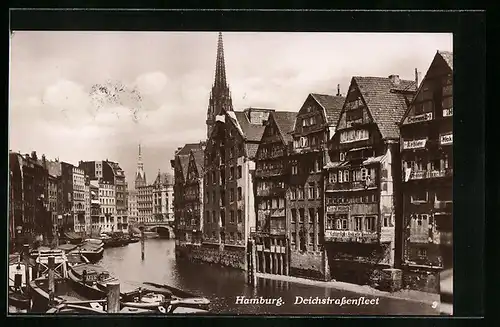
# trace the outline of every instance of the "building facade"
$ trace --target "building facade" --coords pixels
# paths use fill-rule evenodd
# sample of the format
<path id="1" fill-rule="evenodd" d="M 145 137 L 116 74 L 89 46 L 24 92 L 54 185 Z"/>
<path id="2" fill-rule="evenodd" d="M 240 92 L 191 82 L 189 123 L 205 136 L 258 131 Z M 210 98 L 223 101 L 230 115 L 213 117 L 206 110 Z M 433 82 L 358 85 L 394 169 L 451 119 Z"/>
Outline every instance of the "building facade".
<path id="1" fill-rule="evenodd" d="M 289 224 L 286 220 L 286 189 L 290 176 L 290 172 L 287 158 L 289 145 L 292 141 L 291 133 L 294 125 L 297 113 L 293 112 L 272 112 L 269 117 L 256 155 L 255 186 L 255 203 L 257 215 L 257 224 L 253 235 L 257 249 L 256 268 L 258 272 L 289 275 Z"/>
<path id="2" fill-rule="evenodd" d="M 86 176 L 84 170 L 73 166 L 71 174 L 72 176 L 72 180 L 73 190 L 71 198 L 72 198 L 72 202 L 73 224 L 75 232 L 85 232 L 85 217 L 86 213 L 85 206 L 85 184 Z"/>
<path id="3" fill-rule="evenodd" d="M 201 244 L 203 238 L 202 235 L 204 219 L 203 204 L 204 184 L 203 186 L 204 162 L 204 151 L 203 147 L 192 149 L 190 152 L 185 184 L 184 185 L 184 201 L 185 215 L 181 226 L 184 233 L 181 238 L 187 242 L 197 244 Z"/>
<path id="4" fill-rule="evenodd" d="M 436 288 L 437 278 L 435 277 L 438 271 L 452 267 L 453 213 L 452 214 L 453 198 L 452 178 L 453 174 L 453 53 L 438 51 L 435 56 L 422 82 L 414 99 L 402 120 L 400 149 L 401 151 L 403 188 L 403 264 L 408 271 L 406 282 L 410 284 L 419 284 L 420 288 Z"/>
<path id="5" fill-rule="evenodd" d="M 162 173 L 159 171 L 156 179 L 153 184 L 153 211 L 154 221 L 165 222 L 173 221 L 173 178 L 172 174 L 166 173 Z"/>
<path id="6" fill-rule="evenodd" d="M 101 213 L 100 218 L 100 232 L 117 232 L 116 206 L 115 197 L 115 185 L 112 183 L 102 179 L 98 182 L 99 188 L 99 197 Z"/>
<path id="7" fill-rule="evenodd" d="M 322 245 L 322 240 L 324 220 L 323 191 L 323 182 L 322 169 L 324 164 L 328 161 L 327 142 L 334 133 L 338 118 L 345 98 L 338 94 L 336 96 L 319 94 L 309 94 L 297 115 L 292 134 L 293 140 L 289 154 L 290 176 L 287 192 L 287 219 L 290 224 L 290 275 L 304 276 L 323 279 L 329 279 L 327 260 L 325 250 Z"/>
<path id="8" fill-rule="evenodd" d="M 143 161 L 142 160 L 141 145 L 139 144 L 137 169 L 135 177 L 134 188 L 137 190 L 141 187 L 147 186 L 146 174 L 145 174 Z"/>
<path id="9" fill-rule="evenodd" d="M 128 216 L 129 224 L 132 225 L 137 223 L 138 221 L 138 215 L 137 190 L 133 189 L 128 191 Z"/>
<path id="10" fill-rule="evenodd" d="M 117 221 L 116 227 L 116 231 L 128 232 L 128 223 L 127 194 L 128 196 L 127 188 L 127 184 L 125 174 L 118 163 L 107 161 L 107 163 L 111 166 L 113 173 L 113 181 L 115 188 L 116 219 Z"/>
<path id="11" fill-rule="evenodd" d="M 328 252 L 331 277 L 337 280 L 359 283 L 380 283 L 383 269 L 398 267 L 399 237 L 397 227 L 400 223 L 401 207 L 400 199 L 399 130 L 397 125 L 415 93 L 416 87 L 414 81 L 402 80 L 396 75 L 392 75 L 387 78 L 377 77 L 353 77 L 349 89 L 335 133 L 329 144 L 329 156 L 331 160 L 325 167 L 325 212 L 326 216 L 324 228 L 325 246 Z"/>
<path id="12" fill-rule="evenodd" d="M 205 146 L 205 142 L 195 143 L 185 144 L 184 146 L 177 149 L 175 156 L 171 163 L 174 172 L 173 199 L 174 225 L 175 229 L 176 239 L 182 242 L 191 242 L 192 230 L 190 227 L 190 218 L 187 216 L 192 214 L 186 210 L 186 206 L 193 199 L 186 199 L 186 184 L 188 180 L 188 172 L 190 161 L 191 151 L 198 153 L 203 150 Z"/>
<path id="13" fill-rule="evenodd" d="M 103 227 L 101 223 L 101 216 L 103 216 L 103 222 L 104 220 L 104 215 L 101 211 L 101 203 L 99 197 L 99 184 L 98 180 L 89 180 L 89 185 L 90 211 L 90 233 L 93 235 L 99 235 Z"/>
<path id="14" fill-rule="evenodd" d="M 150 222 L 154 221 L 154 216 L 153 212 L 154 208 L 153 199 L 153 189 L 154 191 L 153 185 L 146 185 L 144 186 L 139 186 L 137 189 L 137 200 L 138 222 L 141 223 Z"/>

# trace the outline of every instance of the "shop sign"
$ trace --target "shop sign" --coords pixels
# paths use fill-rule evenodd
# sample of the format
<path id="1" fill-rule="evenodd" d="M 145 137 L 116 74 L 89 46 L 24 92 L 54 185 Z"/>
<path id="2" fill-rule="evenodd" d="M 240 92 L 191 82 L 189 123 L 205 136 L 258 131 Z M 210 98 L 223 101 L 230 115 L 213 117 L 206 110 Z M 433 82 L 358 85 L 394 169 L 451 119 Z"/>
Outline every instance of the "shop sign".
<path id="1" fill-rule="evenodd" d="M 410 123 L 414 123 L 419 122 L 432 120 L 433 119 L 433 115 L 432 112 L 422 114 L 413 116 L 409 116 L 407 120 L 409 124 Z"/>
<path id="2" fill-rule="evenodd" d="M 329 213 L 345 212 L 349 212 L 350 209 L 349 206 L 327 206 L 326 210 L 328 214 Z"/>
<path id="3" fill-rule="evenodd" d="M 440 144 L 443 145 L 452 144 L 453 142 L 453 134 L 451 133 L 448 134 L 440 135 Z"/>
<path id="4" fill-rule="evenodd" d="M 403 149 L 414 149 L 425 148 L 427 139 L 417 139 L 419 140 L 414 140 L 404 141 L 403 144 Z"/>

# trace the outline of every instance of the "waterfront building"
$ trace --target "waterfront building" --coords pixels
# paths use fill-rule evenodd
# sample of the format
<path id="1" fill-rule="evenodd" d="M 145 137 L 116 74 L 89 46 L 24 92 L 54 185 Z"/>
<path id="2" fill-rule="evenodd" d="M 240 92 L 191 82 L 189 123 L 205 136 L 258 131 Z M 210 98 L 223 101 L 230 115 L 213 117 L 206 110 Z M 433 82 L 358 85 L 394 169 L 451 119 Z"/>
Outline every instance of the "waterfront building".
<path id="1" fill-rule="evenodd" d="M 174 181 L 173 192 L 174 190 L 173 200 L 174 222 L 176 239 L 180 242 L 191 242 L 192 229 L 189 228 L 190 222 L 187 217 L 188 213 L 185 206 L 192 200 L 190 199 L 186 199 L 186 183 L 188 179 L 188 171 L 190 160 L 191 151 L 198 153 L 203 150 L 205 146 L 205 142 L 200 142 L 198 143 L 194 143 L 186 144 L 182 147 L 178 148 L 176 152 L 173 160 L 171 160 L 171 165 L 174 171 Z"/>
<path id="2" fill-rule="evenodd" d="M 453 202 L 453 190 L 452 186 L 453 172 L 453 56 L 452 52 L 437 51 L 416 95 L 401 122 L 401 137 L 400 148 L 401 152 L 403 204 L 403 265 L 406 269 L 405 283 L 420 289 L 438 289 L 437 275 L 440 270 L 452 268 L 453 218 L 452 212 Z"/>
<path id="3" fill-rule="evenodd" d="M 277 112 L 270 113 L 269 119 L 266 123 L 262 138 L 256 154 L 255 187 L 255 204 L 257 215 L 257 224 L 253 236 L 255 240 L 257 255 L 256 267 L 259 272 L 289 275 L 289 254 L 290 224 L 286 219 L 286 186 L 289 182 L 290 172 L 287 157 L 289 149 L 289 145 L 293 140 L 291 135 L 297 114 L 296 112 Z"/>
<path id="4" fill-rule="evenodd" d="M 170 173 L 162 173 L 158 170 L 158 174 L 153 184 L 153 203 L 154 201 L 153 211 L 154 221 L 164 222 L 168 222 L 173 221 L 173 175 Z"/>
<path id="5" fill-rule="evenodd" d="M 86 176 L 84 170 L 77 167 L 71 166 L 72 186 L 72 191 L 71 196 L 73 219 L 73 231 L 78 232 L 85 232 L 85 216 L 86 212 L 85 207 L 85 182 Z"/>
<path id="6" fill-rule="evenodd" d="M 135 225 L 138 221 L 138 214 L 137 199 L 137 195 L 138 191 L 134 189 L 130 189 L 132 190 L 128 190 L 128 220 L 130 225 Z"/>
<path id="7" fill-rule="evenodd" d="M 128 233 L 128 221 L 127 198 L 127 184 L 125 174 L 118 163 L 106 160 L 106 163 L 111 166 L 113 174 L 113 183 L 115 187 L 116 221 L 117 219 L 116 227 L 116 231 L 119 231 Z"/>
<path id="8" fill-rule="evenodd" d="M 328 144 L 330 161 L 325 166 L 325 203 L 324 240 L 329 262 L 331 277 L 337 280 L 362 284 L 368 283 L 373 284 L 382 282 L 382 278 L 384 269 L 398 267 L 400 255 L 400 235 L 397 229 L 401 222 L 400 183 L 399 130 L 398 125 L 416 90 L 415 81 L 403 80 L 397 75 L 392 75 L 387 78 L 379 77 L 352 77 L 335 133 Z"/>
<path id="9" fill-rule="evenodd" d="M 184 233 L 182 239 L 190 243 L 201 244 L 204 219 L 205 219 L 203 211 L 203 199 L 204 189 L 203 185 L 204 165 L 204 147 L 203 145 L 199 148 L 191 149 L 189 159 L 187 170 L 186 179 L 184 186 L 184 196 L 185 218 L 182 222 L 181 226 Z"/>
<path id="10" fill-rule="evenodd" d="M 338 88 L 337 95 L 309 94 L 297 114 L 292 134 L 293 141 L 291 145 L 288 158 L 290 166 L 290 177 L 287 192 L 287 219 L 290 223 L 290 274 L 294 275 L 325 279 L 329 279 L 327 260 L 325 250 L 322 246 L 322 240 L 324 219 L 322 166 L 328 161 L 327 142 L 334 134 L 339 115 L 345 99 Z"/>
<path id="11" fill-rule="evenodd" d="M 153 213 L 154 206 L 153 205 L 153 185 L 142 185 L 137 188 L 137 199 L 138 223 L 152 222 L 154 220 Z"/>
<path id="12" fill-rule="evenodd" d="M 48 174 L 48 209 L 50 213 L 52 228 L 56 228 L 58 220 L 58 183 L 59 185 L 58 177 L 54 176 L 55 175 Z"/>
<path id="13" fill-rule="evenodd" d="M 87 236 L 91 233 L 91 206 L 90 185 L 90 178 L 87 176 L 85 176 L 84 196 L 85 210 L 85 218 L 84 231 Z"/>
<path id="14" fill-rule="evenodd" d="M 11 186 L 9 189 L 10 205 L 11 207 L 9 228 L 11 233 L 10 236 L 23 242 L 33 240 L 35 236 L 40 240 L 46 240 L 52 233 L 52 227 L 51 216 L 49 211 L 48 176 L 48 171 L 39 163 L 35 150 L 30 154 L 23 155 L 19 153 L 9 152 L 10 180 Z"/>
<path id="15" fill-rule="evenodd" d="M 101 224 L 101 204 L 99 198 L 99 184 L 98 180 L 89 180 L 89 184 L 88 186 L 89 190 L 90 206 L 90 217 L 91 221 L 90 232 L 93 235 L 99 235 L 104 223 Z M 103 219 L 104 221 L 104 216 Z"/>

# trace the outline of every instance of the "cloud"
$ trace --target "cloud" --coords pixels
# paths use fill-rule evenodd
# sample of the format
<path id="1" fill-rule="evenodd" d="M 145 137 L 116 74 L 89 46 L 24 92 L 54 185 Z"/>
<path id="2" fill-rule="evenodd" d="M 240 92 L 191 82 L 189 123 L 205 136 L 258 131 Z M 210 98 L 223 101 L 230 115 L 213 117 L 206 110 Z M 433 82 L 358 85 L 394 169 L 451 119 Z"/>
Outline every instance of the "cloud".
<path id="1" fill-rule="evenodd" d="M 140 92 L 144 95 L 153 94 L 158 93 L 162 91 L 166 85 L 168 80 L 165 74 L 161 72 L 152 72 L 150 73 L 143 74 L 137 77 L 136 81 L 136 85 L 137 85 Z"/>

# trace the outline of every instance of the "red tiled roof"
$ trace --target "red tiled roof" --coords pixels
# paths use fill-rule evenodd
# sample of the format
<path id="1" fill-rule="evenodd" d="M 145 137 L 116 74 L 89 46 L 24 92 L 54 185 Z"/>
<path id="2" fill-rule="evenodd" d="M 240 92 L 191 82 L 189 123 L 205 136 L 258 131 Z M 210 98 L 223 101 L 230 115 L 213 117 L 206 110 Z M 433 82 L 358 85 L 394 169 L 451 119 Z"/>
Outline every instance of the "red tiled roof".
<path id="1" fill-rule="evenodd" d="M 341 96 L 334 96 L 330 95 L 322 94 L 311 93 L 310 95 L 324 108 L 326 118 L 328 125 L 336 125 L 338 121 L 345 101 L 345 97 Z"/>
<path id="2" fill-rule="evenodd" d="M 399 138 L 399 129 L 398 125 L 407 108 L 407 103 L 408 95 L 397 91 L 416 92 L 416 86 L 415 81 L 401 80 L 398 85 L 393 84 L 389 78 L 377 77 L 365 77 L 355 76 L 352 80 L 357 86 L 363 98 L 374 121 L 377 125 L 383 139 L 394 139 Z"/>
<path id="3" fill-rule="evenodd" d="M 281 134 L 285 144 L 293 140 L 291 133 L 293 130 L 297 113 L 298 112 L 276 111 L 271 114 Z"/>

